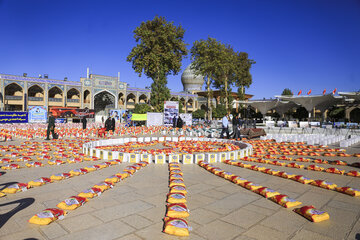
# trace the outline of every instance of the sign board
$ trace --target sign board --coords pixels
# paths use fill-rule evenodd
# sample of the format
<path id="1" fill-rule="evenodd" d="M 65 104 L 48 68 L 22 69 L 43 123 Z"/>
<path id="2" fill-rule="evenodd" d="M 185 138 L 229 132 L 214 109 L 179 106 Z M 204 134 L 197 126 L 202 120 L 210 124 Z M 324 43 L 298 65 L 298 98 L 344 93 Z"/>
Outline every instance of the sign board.
<path id="1" fill-rule="evenodd" d="M 47 108 L 43 106 L 30 106 L 28 107 L 29 121 L 31 123 L 46 123 L 47 121 Z"/>
<path id="2" fill-rule="evenodd" d="M 161 113 L 149 112 L 147 114 L 147 120 L 146 125 L 147 127 L 152 126 L 162 126 L 164 122 L 164 118 L 163 115 L 165 114 Z"/>
<path id="3" fill-rule="evenodd" d="M 28 121 L 28 113 L 26 112 L 0 112 L 0 123 L 27 123 Z"/>
<path id="4" fill-rule="evenodd" d="M 305 121 L 301 121 L 303 122 L 299 122 L 299 127 L 302 128 L 308 128 L 309 126 L 309 122 Z"/>
<path id="5" fill-rule="evenodd" d="M 52 112 L 54 117 L 57 118 L 76 117 L 77 117 L 81 118 L 85 116 L 88 118 L 94 118 L 95 114 L 95 113 L 94 109 L 81 109 L 69 107 L 50 107 L 49 111 Z"/>
<path id="6" fill-rule="evenodd" d="M 275 121 L 266 121 L 265 123 L 266 127 L 274 127 L 275 125 Z"/>
<path id="7" fill-rule="evenodd" d="M 122 110 L 111 109 L 109 113 L 110 113 L 110 116 L 114 117 L 115 121 L 119 122 L 121 120 L 122 116 Z"/>
<path id="8" fill-rule="evenodd" d="M 313 127 L 320 127 L 320 122 L 310 122 L 310 126 Z"/>
<path id="9" fill-rule="evenodd" d="M 297 128 L 297 126 L 298 126 L 296 121 L 288 121 L 288 127 L 291 128 Z"/>
<path id="10" fill-rule="evenodd" d="M 67 122 L 66 118 L 56 118 L 55 121 L 55 123 L 66 123 Z"/>
<path id="11" fill-rule="evenodd" d="M 179 102 L 177 101 L 165 101 L 164 104 L 164 125 L 167 126 L 172 126 L 173 124 L 173 119 L 179 115 Z"/>
<path id="12" fill-rule="evenodd" d="M 180 113 L 180 116 L 182 120 L 186 126 L 191 126 L 192 124 L 192 114 L 190 113 Z"/>

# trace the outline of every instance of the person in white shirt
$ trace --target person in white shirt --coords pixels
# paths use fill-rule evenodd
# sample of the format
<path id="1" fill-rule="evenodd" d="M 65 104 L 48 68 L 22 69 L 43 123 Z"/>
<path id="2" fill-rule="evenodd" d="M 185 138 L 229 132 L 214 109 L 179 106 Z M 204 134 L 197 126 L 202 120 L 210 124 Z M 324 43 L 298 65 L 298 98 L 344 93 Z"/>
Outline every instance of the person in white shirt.
<path id="1" fill-rule="evenodd" d="M 228 128 L 229 122 L 228 118 L 229 114 L 228 112 L 222 119 L 222 131 L 220 137 L 221 138 L 225 137 L 223 136 L 226 131 L 227 137 L 229 140 L 229 130 Z"/>

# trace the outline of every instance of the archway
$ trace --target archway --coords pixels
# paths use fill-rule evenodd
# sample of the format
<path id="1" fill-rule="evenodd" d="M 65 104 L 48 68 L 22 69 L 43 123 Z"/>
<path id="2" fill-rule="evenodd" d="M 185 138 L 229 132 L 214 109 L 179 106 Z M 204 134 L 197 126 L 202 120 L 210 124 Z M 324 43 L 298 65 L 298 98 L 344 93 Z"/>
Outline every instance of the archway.
<path id="1" fill-rule="evenodd" d="M 84 103 L 88 103 L 88 105 L 91 101 L 91 97 L 90 92 L 89 90 L 85 90 L 84 93 L 83 97 L 84 95 Z"/>
<path id="2" fill-rule="evenodd" d="M 109 92 L 105 91 L 102 91 L 94 95 L 94 107 L 95 113 L 102 111 L 106 111 L 106 109 L 111 109 L 115 108 L 115 104 L 116 100 L 114 95 Z M 105 115 L 105 112 L 104 113 L 103 115 Z"/>
<path id="3" fill-rule="evenodd" d="M 360 123 L 360 109 L 358 108 L 353 109 L 350 113 L 350 120 L 351 122 L 355 122 Z"/>
<path id="4" fill-rule="evenodd" d="M 30 98 L 43 98 L 44 96 L 44 91 L 42 87 L 41 89 L 41 87 L 37 85 L 35 85 L 31 86 L 28 90 L 28 94 L 29 100 L 33 100 Z"/>
<path id="5" fill-rule="evenodd" d="M 204 110 L 207 111 L 207 108 L 205 104 L 202 104 L 200 108 L 202 109 L 200 110 Z"/>
<path id="6" fill-rule="evenodd" d="M 186 107 L 185 109 L 185 99 L 183 98 L 182 97 L 179 101 L 179 110 L 184 111 L 185 111 Z"/>
<path id="7" fill-rule="evenodd" d="M 74 88 L 71 88 L 69 91 L 68 89 L 67 96 L 68 101 L 69 99 L 74 100 L 78 100 L 75 102 L 79 102 L 80 98 L 80 91 Z"/>
<path id="8" fill-rule="evenodd" d="M 187 107 L 186 108 L 188 112 L 192 112 L 193 110 L 193 106 L 194 102 L 193 104 L 193 99 L 190 98 L 187 102 L 186 105 L 187 103 Z"/>
<path id="9" fill-rule="evenodd" d="M 177 97 L 173 97 L 169 100 L 172 101 L 178 101 L 178 98 Z"/>
<path id="10" fill-rule="evenodd" d="M 50 98 L 53 99 L 62 99 L 63 95 L 63 91 L 58 87 L 54 86 L 56 87 L 51 87 L 53 88 L 49 89 L 48 94 L 50 100 Z"/>
<path id="11" fill-rule="evenodd" d="M 132 93 L 130 93 L 127 97 L 126 103 L 127 101 L 127 107 L 128 109 L 132 109 L 135 108 L 136 100 L 136 98 L 134 94 Z"/>
<path id="12" fill-rule="evenodd" d="M 5 99 L 14 100 L 22 100 L 23 92 L 23 88 L 19 85 L 15 83 L 11 83 L 5 87 Z"/>
<path id="13" fill-rule="evenodd" d="M 118 104 L 119 106 L 123 106 L 125 104 L 125 100 L 124 95 L 121 91 L 118 96 Z"/>
<path id="14" fill-rule="evenodd" d="M 147 104 L 148 102 L 147 96 L 144 94 L 142 94 L 139 98 L 139 103 L 142 104 Z"/>
<path id="15" fill-rule="evenodd" d="M 19 111 L 23 110 L 23 88 L 19 85 L 15 83 L 11 83 L 5 87 L 5 103 L 4 101 L 6 111 Z"/>

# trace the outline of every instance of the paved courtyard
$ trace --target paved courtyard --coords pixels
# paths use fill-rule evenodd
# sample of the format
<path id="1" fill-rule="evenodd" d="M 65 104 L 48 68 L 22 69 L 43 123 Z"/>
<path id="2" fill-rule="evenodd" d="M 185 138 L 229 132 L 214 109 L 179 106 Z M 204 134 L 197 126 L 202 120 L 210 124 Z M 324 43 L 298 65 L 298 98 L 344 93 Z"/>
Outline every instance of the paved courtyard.
<path id="1" fill-rule="evenodd" d="M 287 209 L 259 195 L 215 175 L 196 165 L 181 165 L 188 193 L 186 198 L 188 207 L 190 209 L 189 224 L 192 228 L 189 239 L 292 239 L 360 239 L 360 198 L 351 196 L 309 185 L 305 185 L 286 179 L 222 163 L 216 163 L 215 165 L 256 183 L 271 188 L 298 200 L 305 205 L 313 205 L 318 209 L 329 212 L 330 220 L 314 224 L 292 211 L 293 208 Z M 116 184 L 113 189 L 105 191 L 102 195 L 89 200 L 89 202 L 75 210 L 71 211 L 62 219 L 45 226 L 41 226 L 28 223 L 29 218 L 47 208 L 52 208 L 69 196 L 75 195 L 125 168 L 131 163 L 123 163 L 83 175 L 33 188 L 23 192 L 8 195 L 0 199 L 0 223 L 4 225 L 0 229 L 0 239 L 159 239 L 188 239 L 183 237 L 176 237 L 162 233 L 163 221 L 166 211 L 166 196 L 169 191 L 168 183 L 169 175 L 168 166 L 151 164 L 141 169 L 132 176 Z M 0 189 L 12 182 L 27 182 L 40 177 L 45 177 L 98 163 L 99 162 L 83 162 L 56 166 L 47 165 L 37 168 L 23 168 L 15 170 L 0 170 L 4 175 L 0 176 Z M 324 179 L 335 183 L 339 186 L 349 186 L 360 189 L 360 178 L 339 175 L 256 163 L 256 164 L 297 174 L 301 174 L 314 179 Z M 352 162 L 360 162 L 359 157 L 335 158 Z M 349 153 L 360 152 L 360 145 L 348 149 Z M 346 166 L 340 166 L 345 170 L 355 170 Z M 21 142 L 12 142 L 9 144 L 18 144 Z"/>

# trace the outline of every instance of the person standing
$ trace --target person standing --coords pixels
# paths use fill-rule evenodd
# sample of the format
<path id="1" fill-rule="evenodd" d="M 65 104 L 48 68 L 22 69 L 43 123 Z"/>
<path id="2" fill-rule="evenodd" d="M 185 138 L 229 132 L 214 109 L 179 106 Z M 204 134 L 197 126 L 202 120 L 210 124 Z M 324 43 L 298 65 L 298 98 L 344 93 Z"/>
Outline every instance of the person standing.
<path id="1" fill-rule="evenodd" d="M 110 130 L 111 130 L 112 126 L 111 127 L 112 123 L 110 115 L 105 122 L 105 130 L 106 132 Z"/>
<path id="2" fill-rule="evenodd" d="M 86 116 L 84 116 L 82 120 L 83 130 L 86 129 L 87 123 Z"/>
<path id="3" fill-rule="evenodd" d="M 111 130 L 114 132 L 115 131 L 115 127 L 116 123 L 114 116 L 111 120 Z"/>
<path id="4" fill-rule="evenodd" d="M 44 140 L 50 140 L 50 131 L 52 134 L 53 139 L 55 138 L 55 134 L 54 130 L 55 126 L 55 119 L 51 111 L 49 113 L 48 123 L 47 132 L 47 138 Z"/>
<path id="5" fill-rule="evenodd" d="M 177 128 L 182 128 L 183 126 L 183 121 L 180 116 L 178 116 L 177 123 Z"/>
<path id="6" fill-rule="evenodd" d="M 178 116 L 174 115 L 173 122 L 173 128 L 176 128 L 177 126 L 177 117 Z"/>
<path id="7" fill-rule="evenodd" d="M 228 126 L 229 122 L 228 119 L 229 113 L 227 113 L 222 119 L 222 131 L 220 137 L 221 138 L 225 137 L 223 136 L 226 131 L 227 137 L 229 140 L 229 131 Z"/>
<path id="8" fill-rule="evenodd" d="M 239 138 L 239 119 L 237 114 L 236 117 L 235 115 L 232 121 L 233 127 L 233 138 L 235 139 Z"/>

